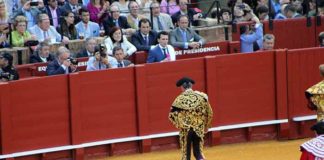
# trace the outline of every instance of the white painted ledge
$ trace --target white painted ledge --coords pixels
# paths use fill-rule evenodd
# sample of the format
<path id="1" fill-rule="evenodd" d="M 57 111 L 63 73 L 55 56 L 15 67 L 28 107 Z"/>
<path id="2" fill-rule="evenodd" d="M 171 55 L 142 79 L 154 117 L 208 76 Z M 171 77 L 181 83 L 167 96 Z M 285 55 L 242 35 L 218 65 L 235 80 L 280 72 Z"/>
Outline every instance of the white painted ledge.
<path id="1" fill-rule="evenodd" d="M 151 134 L 153 135 L 140 136 L 121 138 L 93 142 L 85 143 L 77 145 L 72 145 L 64 146 L 49 148 L 35 150 L 20 152 L 9 154 L 4 155 L 0 155 L 0 159 L 10 158 L 17 157 L 32 155 L 45 153 L 61 151 L 89 147 L 101 145 L 102 145 L 125 142 L 142 140 L 149 139 L 165 137 L 175 136 L 179 135 L 179 132 L 167 132 L 169 133 Z M 209 131 L 217 131 L 234 129 L 250 127 L 269 125 L 284 123 L 288 123 L 288 119 L 283 119 L 279 120 L 274 120 L 255 122 L 238 124 L 222 126 L 210 128 Z"/>
<path id="2" fill-rule="evenodd" d="M 305 116 L 293 117 L 293 121 L 298 122 L 302 121 L 315 120 L 317 119 L 317 115 L 308 115 L 310 116 Z"/>

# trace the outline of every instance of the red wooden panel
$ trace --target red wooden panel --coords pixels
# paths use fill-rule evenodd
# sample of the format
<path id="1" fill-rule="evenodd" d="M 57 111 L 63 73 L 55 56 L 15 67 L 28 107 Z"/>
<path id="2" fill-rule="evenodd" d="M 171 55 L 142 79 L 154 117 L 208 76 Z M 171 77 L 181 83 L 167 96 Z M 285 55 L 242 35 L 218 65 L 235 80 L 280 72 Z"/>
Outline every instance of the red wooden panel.
<path id="1" fill-rule="evenodd" d="M 152 133 L 161 133 L 176 130 L 168 119 L 168 114 L 173 101 L 177 95 L 181 93 L 181 89 L 176 87 L 175 82 L 184 76 L 188 76 L 194 79 L 196 83 L 193 87 L 193 89 L 205 92 L 205 83 L 204 58 L 196 58 L 194 59 L 183 60 L 172 62 L 158 63 L 150 64 L 146 64 L 146 85 L 148 101 L 149 115 L 150 129 Z"/>
<path id="2" fill-rule="evenodd" d="M 68 81 L 67 77 L 63 75 L 64 76 L 59 76 L 39 78 L 9 82 L 8 89 L 7 103 L 1 106 L 3 112 L 1 116 L 6 115 L 2 120 L 1 124 L 7 126 L 2 129 L 3 135 L 2 140 L 11 142 L 4 145 L 3 148 L 5 154 L 12 152 L 17 152 L 50 147 L 68 145 L 70 144 L 70 131 L 69 108 L 68 86 Z"/>
<path id="3" fill-rule="evenodd" d="M 274 69 L 275 65 L 274 52 L 272 51 L 261 52 L 250 54 L 238 54 L 232 55 L 216 56 L 215 63 L 216 63 L 214 75 L 216 73 L 217 80 L 215 81 L 216 85 L 214 91 L 216 94 L 216 106 L 215 115 L 219 121 L 217 124 L 222 125 L 242 123 L 276 119 L 275 77 Z"/>
<path id="4" fill-rule="evenodd" d="M 32 64 L 25 64 L 21 65 L 17 65 L 16 68 L 17 72 L 18 71 L 19 76 L 20 80 L 22 78 L 30 77 L 32 76 L 32 72 L 34 69 L 34 65 Z"/>
<path id="5" fill-rule="evenodd" d="M 71 74 L 70 77 L 72 105 L 72 111 L 78 112 L 72 118 L 72 123 L 79 126 L 74 133 L 80 138 L 75 140 L 74 143 L 83 142 L 89 142 L 93 141 L 135 136 L 137 135 L 136 116 L 135 84 L 134 71 L 133 66 L 132 68 L 114 69 L 100 71 L 84 72 L 77 74 Z"/>
<path id="6" fill-rule="evenodd" d="M 311 111 L 307 108 L 307 104 L 304 93 L 306 89 L 319 82 L 321 79 L 319 72 L 319 65 L 324 63 L 324 48 L 313 48 L 309 49 L 304 49 L 288 50 L 287 64 L 288 66 L 288 95 L 289 113 L 291 118 L 295 116 L 300 116 L 304 115 L 315 114 L 315 112 Z"/>
<path id="7" fill-rule="evenodd" d="M 273 21 L 273 30 L 270 30 L 269 26 L 268 21 L 264 21 L 264 34 L 269 33 L 274 34 L 275 36 L 275 48 L 284 48 L 293 49 L 300 48 L 313 47 L 316 45 L 314 37 L 315 33 L 315 22 L 313 18 L 311 21 L 312 25 L 308 27 L 307 26 L 307 19 L 305 18 L 295 18 L 297 19 L 276 20 Z"/>

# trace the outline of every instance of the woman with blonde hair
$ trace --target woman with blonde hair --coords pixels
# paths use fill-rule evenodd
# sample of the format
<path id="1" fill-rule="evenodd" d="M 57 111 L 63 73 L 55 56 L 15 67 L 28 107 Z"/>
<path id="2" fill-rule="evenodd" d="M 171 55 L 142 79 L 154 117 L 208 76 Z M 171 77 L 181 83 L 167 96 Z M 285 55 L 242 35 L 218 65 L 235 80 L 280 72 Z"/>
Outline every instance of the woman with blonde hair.
<path id="1" fill-rule="evenodd" d="M 20 15 L 15 18 L 14 27 L 14 31 L 10 34 L 12 34 L 12 45 L 15 47 L 23 47 L 25 42 L 30 40 L 34 40 L 35 38 L 35 36 L 33 36 L 26 30 L 27 28 L 27 22 L 28 24 L 26 17 Z"/>

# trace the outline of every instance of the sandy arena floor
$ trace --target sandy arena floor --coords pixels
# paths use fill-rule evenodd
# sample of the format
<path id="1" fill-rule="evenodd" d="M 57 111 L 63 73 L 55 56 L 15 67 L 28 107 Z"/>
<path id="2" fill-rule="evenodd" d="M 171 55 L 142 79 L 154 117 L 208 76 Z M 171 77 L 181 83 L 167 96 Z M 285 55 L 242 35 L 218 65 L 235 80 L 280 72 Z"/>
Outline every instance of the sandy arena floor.
<path id="1" fill-rule="evenodd" d="M 230 144 L 206 148 L 205 151 L 206 158 L 209 160 L 298 160 L 300 156 L 299 145 L 310 139 L 298 139 L 300 140 L 278 141 L 270 141 L 254 142 L 234 144 Z M 100 160 L 162 160 L 180 160 L 180 155 L 179 150 L 170 150 L 168 151 L 154 152 L 142 154 L 135 154 L 123 156 L 118 156 L 110 157 Z M 194 158 L 191 159 L 194 160 Z"/>

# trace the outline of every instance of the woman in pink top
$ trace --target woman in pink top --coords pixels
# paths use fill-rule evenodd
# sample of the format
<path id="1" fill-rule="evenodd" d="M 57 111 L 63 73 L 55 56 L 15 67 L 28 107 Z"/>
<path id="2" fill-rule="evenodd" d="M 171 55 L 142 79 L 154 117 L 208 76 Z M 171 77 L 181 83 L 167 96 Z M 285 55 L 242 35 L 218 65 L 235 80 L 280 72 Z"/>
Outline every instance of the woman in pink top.
<path id="1" fill-rule="evenodd" d="M 108 11 L 110 4 L 110 2 L 105 0 L 90 0 L 90 3 L 88 3 L 87 7 L 89 11 L 90 15 L 90 21 L 98 23 L 101 27 L 101 23 L 103 19 L 107 16 L 108 16 Z"/>
<path id="2" fill-rule="evenodd" d="M 177 5 L 179 2 L 179 0 L 162 0 L 160 5 L 161 7 L 161 12 L 166 13 L 172 15 L 180 10 L 179 6 Z"/>

